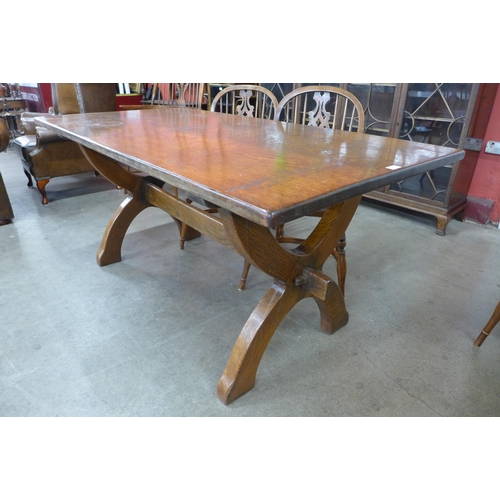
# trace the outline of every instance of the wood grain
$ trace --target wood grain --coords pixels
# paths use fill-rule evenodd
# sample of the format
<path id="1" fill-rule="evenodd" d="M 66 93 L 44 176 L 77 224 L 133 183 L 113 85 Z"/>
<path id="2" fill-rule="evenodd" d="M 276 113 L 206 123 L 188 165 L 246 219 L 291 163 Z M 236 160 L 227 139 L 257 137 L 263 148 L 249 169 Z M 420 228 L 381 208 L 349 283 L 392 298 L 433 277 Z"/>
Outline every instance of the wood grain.
<path id="1" fill-rule="evenodd" d="M 37 118 L 38 123 L 57 130 L 60 134 L 178 188 L 186 189 L 208 201 L 267 227 L 273 227 L 399 180 L 461 159 L 464 154 L 462 150 L 370 135 L 339 131 L 210 112 L 194 109 L 173 107 L 144 110 Z M 399 168 L 392 170 L 386 168 L 394 165 Z"/>

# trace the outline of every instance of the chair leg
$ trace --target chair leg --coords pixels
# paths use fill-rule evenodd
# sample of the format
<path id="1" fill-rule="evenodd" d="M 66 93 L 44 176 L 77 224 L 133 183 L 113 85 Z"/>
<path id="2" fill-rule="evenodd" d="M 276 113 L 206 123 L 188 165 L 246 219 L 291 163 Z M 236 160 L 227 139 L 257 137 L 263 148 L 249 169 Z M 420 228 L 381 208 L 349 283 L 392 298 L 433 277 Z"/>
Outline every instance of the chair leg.
<path id="1" fill-rule="evenodd" d="M 473 345 L 480 346 L 481 345 L 493 329 L 500 321 L 500 301 L 497 306 L 490 319 L 484 328 L 475 341 Z"/>
<path id="2" fill-rule="evenodd" d="M 182 250 L 184 249 L 184 245 L 187 237 L 187 232 L 189 228 L 184 222 L 181 223 L 180 244 L 180 249 Z M 174 194 L 177 198 L 178 196 L 178 189 L 174 187 Z M 190 204 L 193 202 L 189 198 L 185 200 L 187 201 L 186 202 Z"/>
<path id="3" fill-rule="evenodd" d="M 31 174 L 25 169 L 23 169 L 23 170 L 25 174 L 28 179 L 28 183 L 27 186 L 31 188 L 32 186 L 33 188 L 33 182 Z"/>
<path id="4" fill-rule="evenodd" d="M 238 290 L 240 290 L 240 291 L 245 289 L 246 282 L 251 265 L 250 263 L 245 260 L 244 262 L 244 266 L 242 274 L 240 280 L 240 282 Z"/>
<path id="5" fill-rule="evenodd" d="M 37 187 L 42 196 L 42 204 L 45 205 L 49 203 L 46 193 L 45 188 L 47 184 L 48 184 L 50 179 L 41 179 L 36 181 L 37 185 Z"/>
<path id="6" fill-rule="evenodd" d="M 186 234 L 188 227 L 185 223 L 182 222 L 181 224 L 180 243 L 180 249 L 183 250 L 186 239 Z"/>
<path id="7" fill-rule="evenodd" d="M 344 234 L 338 244 L 335 250 L 332 255 L 333 255 L 336 261 L 337 269 L 337 275 L 338 285 L 343 295 L 345 296 L 345 286 L 347 270 L 346 255 L 345 250 L 346 242 L 346 238 Z"/>

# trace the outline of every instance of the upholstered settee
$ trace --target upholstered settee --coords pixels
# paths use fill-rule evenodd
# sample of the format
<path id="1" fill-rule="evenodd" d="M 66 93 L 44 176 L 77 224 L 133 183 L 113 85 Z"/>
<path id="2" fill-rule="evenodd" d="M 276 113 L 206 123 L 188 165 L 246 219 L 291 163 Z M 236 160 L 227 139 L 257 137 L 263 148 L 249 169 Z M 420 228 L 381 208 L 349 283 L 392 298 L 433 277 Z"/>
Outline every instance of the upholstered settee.
<path id="1" fill-rule="evenodd" d="M 39 116 L 74 114 L 83 112 L 104 111 L 116 111 L 116 84 L 93 84 L 57 83 L 51 84 L 53 107 L 45 114 L 26 112 L 21 117 L 21 126 L 24 133 L 12 142 L 18 150 L 28 181 L 28 186 L 33 187 L 33 177 L 42 196 L 42 204 L 46 205 L 49 201 L 46 192 L 46 186 L 52 178 L 61 176 L 77 174 L 94 171 L 93 167 L 84 156 L 79 146 L 75 143 L 65 139 L 56 134 L 36 125 L 34 119 Z"/>

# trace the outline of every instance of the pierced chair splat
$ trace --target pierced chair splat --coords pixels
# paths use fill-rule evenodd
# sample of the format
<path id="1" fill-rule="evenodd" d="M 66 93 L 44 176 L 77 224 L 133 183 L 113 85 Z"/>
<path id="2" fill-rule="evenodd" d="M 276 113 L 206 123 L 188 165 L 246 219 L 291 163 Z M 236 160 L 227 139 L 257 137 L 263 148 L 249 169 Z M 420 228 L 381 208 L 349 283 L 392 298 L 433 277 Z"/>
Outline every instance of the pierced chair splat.
<path id="1" fill-rule="evenodd" d="M 278 105 L 277 99 L 272 92 L 265 88 L 257 85 L 235 85 L 224 88 L 216 95 L 212 101 L 210 109 L 212 111 L 256 118 L 273 119 Z"/>
<path id="2" fill-rule="evenodd" d="M 364 133 L 364 110 L 359 100 L 350 92 L 334 86 L 307 86 L 296 89 L 285 96 L 280 102 L 276 111 L 276 120 L 288 123 L 296 123 L 308 126 L 341 130 L 360 133 Z M 345 254 L 346 239 L 344 234 L 332 254 L 336 261 L 338 284 L 341 291 L 345 294 L 345 283 L 347 268 Z M 286 237 L 284 233 L 284 226 L 279 226 L 276 231 L 276 237 L 279 243 L 301 244 L 304 240 L 302 238 Z M 321 217 L 325 211 L 321 211 L 311 214 L 311 216 Z"/>
<path id="3" fill-rule="evenodd" d="M 254 118 L 274 119 L 275 114 L 278 104 L 278 102 L 274 94 L 267 89 L 258 85 L 245 84 L 228 86 L 217 93 L 211 103 L 210 111 Z M 187 237 L 186 233 L 188 226 L 184 223 L 181 229 L 180 244 L 180 248 L 183 249 Z M 217 213 L 217 208 L 209 204 L 203 200 L 196 200 L 209 208 L 205 210 L 209 213 Z M 243 274 L 246 278 L 250 264 L 245 262 Z M 186 201 L 192 203 L 192 197 L 188 197 Z"/>

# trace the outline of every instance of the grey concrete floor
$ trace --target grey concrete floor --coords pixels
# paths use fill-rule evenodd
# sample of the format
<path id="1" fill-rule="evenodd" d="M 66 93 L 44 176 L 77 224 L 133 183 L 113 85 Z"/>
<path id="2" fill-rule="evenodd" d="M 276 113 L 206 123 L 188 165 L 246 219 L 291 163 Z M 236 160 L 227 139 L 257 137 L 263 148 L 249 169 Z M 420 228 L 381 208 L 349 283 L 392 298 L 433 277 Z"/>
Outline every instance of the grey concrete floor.
<path id="1" fill-rule="evenodd" d="M 106 223 L 125 195 L 104 179 L 90 174 L 54 179 L 47 186 L 50 203 L 43 207 L 37 189 L 28 189 L 17 152 L 10 148 L 0 155 L 0 167 L 15 215 L 13 223 L 0 228 L 0 416 L 365 416 L 459 417 L 500 415 L 500 325 L 479 349 L 472 344 L 500 300 L 500 230 L 452 220 L 445 237 L 436 236 L 434 220 L 362 203 L 348 231 L 346 304 L 351 318 L 344 328 L 330 337 L 319 329 L 319 314 L 313 300 L 300 302 L 279 326 L 260 364 L 255 389 L 227 407 L 216 397 L 216 387 L 235 341 L 248 316 L 270 285 L 270 278 L 252 268 L 246 292 L 236 291 L 243 262 L 241 257 L 205 237 L 187 243 L 184 251 L 180 251 L 177 227 L 166 214 L 157 209 L 147 209 L 133 223 L 124 241 L 122 262 L 101 268 L 94 261 Z M 323 271 L 335 277 L 334 261 L 330 258 Z M 306 229 L 308 222 L 303 220 L 294 225 L 296 230 Z"/>

